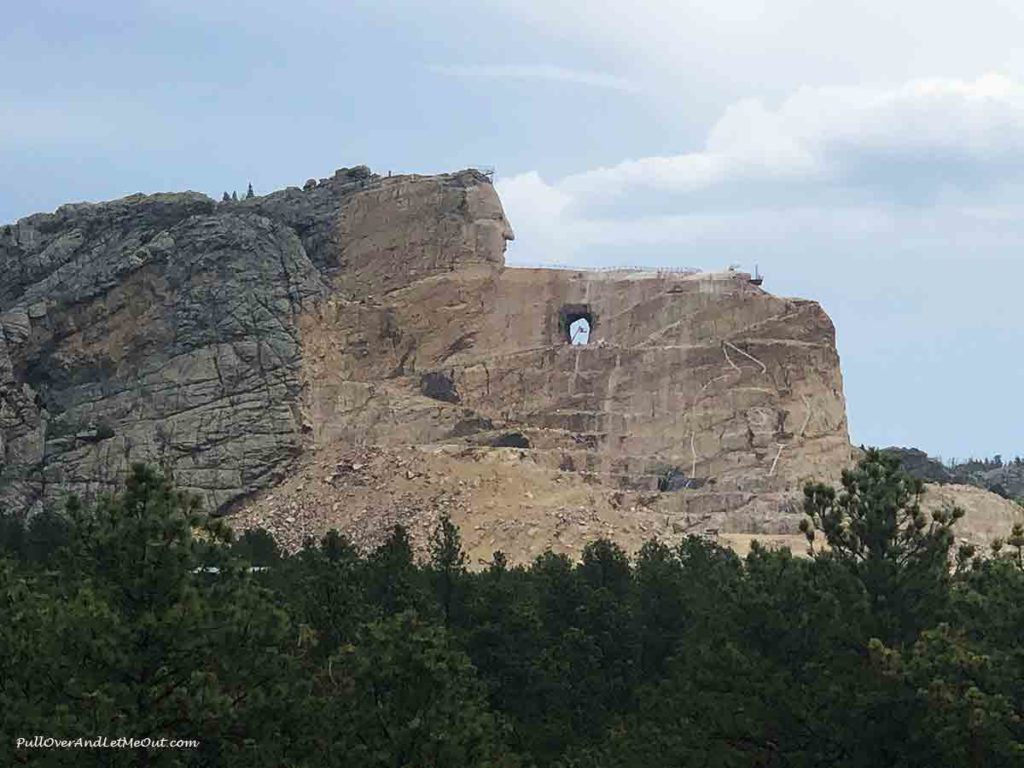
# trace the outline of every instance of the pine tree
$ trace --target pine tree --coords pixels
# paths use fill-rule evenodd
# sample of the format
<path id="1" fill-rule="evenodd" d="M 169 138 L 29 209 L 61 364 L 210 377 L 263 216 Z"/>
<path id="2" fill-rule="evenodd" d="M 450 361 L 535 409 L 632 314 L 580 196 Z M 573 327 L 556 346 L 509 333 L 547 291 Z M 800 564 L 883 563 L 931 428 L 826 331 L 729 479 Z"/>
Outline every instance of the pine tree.
<path id="1" fill-rule="evenodd" d="M 808 517 L 800 525 L 813 549 L 817 530 L 823 532 L 829 548 L 815 552 L 817 558 L 834 560 L 844 565 L 862 582 L 871 599 L 879 636 L 888 643 L 912 642 L 918 631 L 936 621 L 948 595 L 949 557 L 954 542 L 953 525 L 965 514 L 960 508 L 933 511 L 930 521 L 920 506 L 925 484 L 902 471 L 897 459 L 872 448 L 853 471 L 843 471 L 841 493 L 821 483 L 805 486 L 804 510 Z"/>
<path id="2" fill-rule="evenodd" d="M 322 682 L 328 695 L 328 708 L 319 729 L 332 737 L 334 753 L 325 753 L 320 764 L 358 766 L 461 766 L 468 768 L 495 768 L 519 764 L 501 743 L 501 723 L 489 709 L 486 694 L 469 659 L 451 641 L 444 629 L 427 623 L 414 612 L 406 611 L 367 626 L 356 642 L 344 648 L 332 662 Z"/>
<path id="3" fill-rule="evenodd" d="M 253 189 L 251 182 L 248 185 L 247 191 L 245 195 L 245 199 L 251 199 L 255 197 Z"/>
<path id="4" fill-rule="evenodd" d="M 917 757 L 921 764 L 954 768 L 987 768 L 991 766 L 1012 766 L 1024 764 L 1024 730 L 1021 726 L 1021 717 L 1013 699 L 1013 685 L 1006 685 L 1012 660 L 1000 654 L 994 657 L 964 632 L 944 623 L 933 629 L 925 630 L 913 646 L 903 651 L 888 649 L 878 639 L 871 642 L 871 652 L 877 666 L 889 677 L 916 693 L 917 715 L 916 733 L 909 734 L 906 752 L 931 750 L 934 754 Z"/>
<path id="5" fill-rule="evenodd" d="M 452 522 L 449 515 L 445 513 L 441 517 L 430 538 L 430 558 L 436 590 L 442 609 L 445 623 L 450 624 L 461 587 L 461 581 L 466 569 L 466 558 L 461 546 L 461 539 L 458 529 Z"/>
<path id="6" fill-rule="evenodd" d="M 265 574 L 283 603 L 287 605 L 294 624 L 299 626 L 303 644 L 315 660 L 320 661 L 336 653 L 341 646 L 353 641 L 361 625 L 373 619 L 375 606 L 368 600 L 365 586 L 367 565 L 348 540 L 332 529 L 323 537 L 319 545 L 312 543 L 301 551 L 278 562 Z"/>
<path id="7" fill-rule="evenodd" d="M 366 564 L 368 600 L 385 616 L 421 606 L 423 601 L 421 574 L 414 564 L 412 547 L 407 530 L 399 524 L 394 526 L 388 539 L 383 543 L 370 555 Z"/>
<path id="8" fill-rule="evenodd" d="M 6 607 L 0 643 L 0 732 L 7 734 L 53 733 L 62 737 L 141 734 L 201 740 L 202 764 L 252 764 L 254 746 L 262 752 L 261 764 L 280 763 L 286 753 L 302 748 L 296 730 L 288 731 L 308 688 L 296 673 L 288 617 L 229 553 L 223 528 L 200 516 L 195 500 L 174 490 L 167 480 L 146 467 L 135 466 L 123 493 L 74 512 L 70 540 L 46 554 L 46 569 L 33 576 L 0 563 L 0 602 Z M 143 749 L 93 755 L 105 765 L 167 765 L 172 757 Z M 0 750 L 0 764 L 9 763 Z"/>

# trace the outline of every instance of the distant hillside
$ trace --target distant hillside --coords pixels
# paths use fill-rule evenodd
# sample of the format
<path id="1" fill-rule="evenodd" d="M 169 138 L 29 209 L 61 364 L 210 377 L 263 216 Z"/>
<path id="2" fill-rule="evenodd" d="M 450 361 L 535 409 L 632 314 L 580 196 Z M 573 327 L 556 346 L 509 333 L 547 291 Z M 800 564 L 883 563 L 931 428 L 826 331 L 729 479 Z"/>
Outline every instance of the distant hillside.
<path id="1" fill-rule="evenodd" d="M 915 448 L 889 447 L 884 452 L 899 457 L 905 471 L 928 482 L 951 484 L 970 485 L 984 489 L 1009 499 L 1024 499 L 1024 459 L 1018 457 L 1004 463 L 1002 457 L 997 455 L 990 459 L 971 459 L 961 462 L 955 461 L 944 463 L 938 459 L 930 457 L 924 452 Z"/>

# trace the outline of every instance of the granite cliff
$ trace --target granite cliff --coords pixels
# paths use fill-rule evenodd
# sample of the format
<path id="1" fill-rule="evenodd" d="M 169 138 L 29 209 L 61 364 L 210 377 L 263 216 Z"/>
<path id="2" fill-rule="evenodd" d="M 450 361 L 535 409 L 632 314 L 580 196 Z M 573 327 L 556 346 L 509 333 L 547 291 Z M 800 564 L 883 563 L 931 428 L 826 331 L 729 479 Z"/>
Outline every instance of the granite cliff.
<path id="1" fill-rule="evenodd" d="M 799 492 L 806 479 L 834 481 L 851 460 L 841 376 L 831 321 L 815 302 L 772 296 L 743 273 L 607 272 L 506 268 L 503 251 L 513 234 L 489 179 L 474 170 L 437 176 L 379 177 L 362 166 L 262 197 L 220 204 L 198 193 L 138 195 L 107 203 L 68 205 L 0 229 L 0 505 L 18 510 L 38 508 L 72 491 L 88 496 L 115 487 L 134 461 L 155 462 L 238 526 L 265 525 L 289 546 L 334 526 L 370 545 L 396 520 L 410 525 L 418 542 L 441 510 L 461 523 L 470 553 L 481 559 L 499 547 L 522 559 L 548 548 L 572 552 L 586 539 L 609 534 L 630 547 L 649 537 L 705 532 L 741 543 L 752 534 L 789 540 L 800 521 Z M 588 344 L 571 344 L 568 327 L 583 319 L 590 327 Z"/>

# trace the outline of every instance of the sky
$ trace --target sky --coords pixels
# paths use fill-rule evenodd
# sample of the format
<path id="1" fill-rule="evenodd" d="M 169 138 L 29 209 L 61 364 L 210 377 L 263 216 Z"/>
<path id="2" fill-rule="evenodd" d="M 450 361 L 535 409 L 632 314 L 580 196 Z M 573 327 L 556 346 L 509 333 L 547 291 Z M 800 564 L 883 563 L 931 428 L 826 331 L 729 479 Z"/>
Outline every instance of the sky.
<path id="1" fill-rule="evenodd" d="M 0 31 L 0 223 L 72 201 L 109 199 L 131 193 L 194 189 L 215 196 L 253 184 L 258 194 L 331 174 L 338 167 L 366 164 L 377 171 L 432 173 L 489 165 L 517 238 L 506 255 L 511 264 L 628 265 L 759 268 L 771 293 L 819 300 L 836 324 L 853 442 L 858 444 L 915 446 L 946 458 L 1024 454 L 1024 45 L 1024 5 L 1008 0 L 938 3 L 915 0 L 750 0 L 605 2 L 601 0 L 291 0 L 287 3 L 193 0 L 76 3 L 36 0 L 8 7 Z"/>

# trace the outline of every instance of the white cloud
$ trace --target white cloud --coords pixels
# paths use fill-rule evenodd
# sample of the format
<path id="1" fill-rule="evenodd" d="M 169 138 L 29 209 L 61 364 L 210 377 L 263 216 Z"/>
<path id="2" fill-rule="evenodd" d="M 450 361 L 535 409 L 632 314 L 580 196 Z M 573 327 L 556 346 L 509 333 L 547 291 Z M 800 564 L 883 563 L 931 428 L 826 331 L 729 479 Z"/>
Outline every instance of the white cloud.
<path id="1" fill-rule="evenodd" d="M 691 245 L 709 238 L 746 242 L 751 235 L 771 241 L 784 240 L 791 228 L 823 226 L 866 233 L 914 225 L 926 237 L 932 211 L 972 211 L 967 220 L 1008 220 L 1002 195 L 1024 182 L 1024 84 L 994 73 L 971 80 L 943 79 L 916 80 L 897 87 L 810 87 L 798 89 L 773 108 L 754 98 L 729 106 L 708 132 L 700 151 L 625 161 L 547 181 L 536 171 L 499 181 L 499 190 L 519 239 L 515 251 L 535 260 L 547 252 L 554 261 L 572 260 L 574 253 L 588 247 L 658 242 Z"/>
<path id="2" fill-rule="evenodd" d="M 468 78 L 545 81 L 572 84 L 630 92 L 637 91 L 635 85 L 625 78 L 606 73 L 545 65 L 510 65 L 492 66 L 478 65 L 476 66 L 431 66 L 432 71 L 448 76 Z"/>
<path id="3" fill-rule="evenodd" d="M 860 183 L 865 172 L 878 173 L 869 166 L 881 157 L 891 168 L 893 163 L 932 166 L 955 163 L 965 172 L 975 165 L 997 172 L 990 164 L 1024 160 L 1024 86 L 1001 75 L 987 75 L 975 80 L 919 80 L 894 89 L 855 87 L 803 88 L 785 99 L 773 110 L 754 98 L 730 106 L 710 130 L 703 150 L 673 156 L 642 158 L 569 176 L 558 184 L 580 201 L 625 195 L 638 188 L 667 192 L 699 192 L 721 184 L 752 182 Z M 892 178 L 893 184 L 916 180 Z"/>
<path id="4" fill-rule="evenodd" d="M 991 70 L 1024 73 L 1024 57 L 1016 40 L 1024 12 L 1019 3 L 1002 0 L 977 0 L 971 3 L 937 3 L 926 0 L 859 0 L 856 4 L 815 0 L 721 0 L 711 3 L 681 3 L 676 0 L 632 0 L 626 13 L 621 3 L 610 0 L 561 0 L 557 3 L 516 0 L 476 0 L 533 27 L 541 34 L 609 56 L 617 56 L 632 72 L 661 77 L 665 87 L 700 88 L 705 99 L 721 93 L 727 99 L 750 91 L 752 83 L 780 94 L 801 84 L 854 83 L 894 77 L 897 82 L 938 73 L 974 74 Z M 700 104 L 687 103 L 689 113 Z"/>

